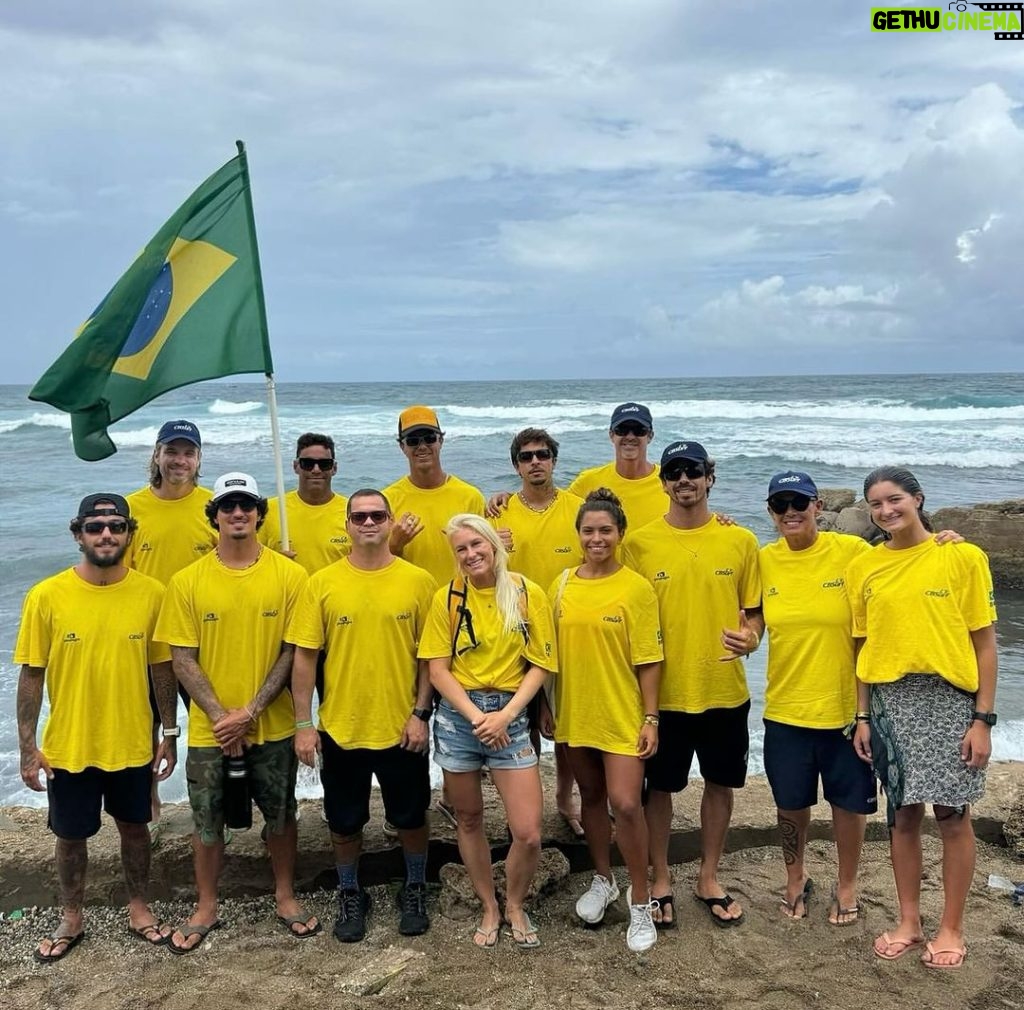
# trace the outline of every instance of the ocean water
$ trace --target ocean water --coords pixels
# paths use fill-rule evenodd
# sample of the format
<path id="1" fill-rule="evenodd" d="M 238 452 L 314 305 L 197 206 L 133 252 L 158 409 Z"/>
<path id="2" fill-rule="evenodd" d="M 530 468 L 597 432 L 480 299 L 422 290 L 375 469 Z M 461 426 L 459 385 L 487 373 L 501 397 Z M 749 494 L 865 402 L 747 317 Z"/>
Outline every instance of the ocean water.
<path id="1" fill-rule="evenodd" d="M 1024 374 L 859 376 L 421 383 L 281 384 L 277 391 L 288 484 L 295 436 L 310 429 L 334 435 L 341 465 L 335 487 L 344 494 L 363 486 L 383 486 L 405 473 L 405 461 L 395 442 L 398 411 L 413 402 L 434 405 L 446 431 L 444 467 L 488 492 L 515 486 L 507 450 L 512 435 L 526 425 L 545 427 L 562 442 L 556 478 L 566 484 L 578 470 L 612 458 L 606 427 L 613 406 L 631 398 L 650 405 L 656 426 L 651 458 L 676 437 L 700 440 L 719 463 L 711 505 L 753 529 L 764 543 L 775 535 L 763 509 L 767 480 L 776 471 L 793 466 L 811 472 L 820 486 L 859 488 L 867 472 L 880 464 L 899 463 L 912 467 L 926 491 L 928 508 L 1024 497 Z M 11 660 L 22 598 L 34 582 L 74 562 L 76 554 L 67 526 L 81 496 L 96 490 L 132 491 L 146 482 L 149 456 L 161 422 L 183 416 L 197 423 L 204 437 L 203 480 L 208 486 L 223 471 L 240 469 L 253 473 L 268 496 L 275 494 L 272 445 L 264 384 L 260 382 L 204 383 L 166 394 L 111 429 L 119 453 L 99 463 L 83 463 L 72 454 L 68 416 L 27 400 L 27 386 L 0 386 L 0 489 L 5 570 L 0 586 L 0 804 L 42 802 L 20 783 L 15 712 L 17 672 Z M 1024 759 L 1024 593 L 999 593 L 1000 722 L 992 736 L 997 759 Z M 759 771 L 765 655 L 762 649 L 747 662 L 752 697 L 752 770 Z M 181 769 L 161 791 L 169 800 L 185 797 Z M 311 774 L 303 779 L 303 792 L 316 790 Z"/>

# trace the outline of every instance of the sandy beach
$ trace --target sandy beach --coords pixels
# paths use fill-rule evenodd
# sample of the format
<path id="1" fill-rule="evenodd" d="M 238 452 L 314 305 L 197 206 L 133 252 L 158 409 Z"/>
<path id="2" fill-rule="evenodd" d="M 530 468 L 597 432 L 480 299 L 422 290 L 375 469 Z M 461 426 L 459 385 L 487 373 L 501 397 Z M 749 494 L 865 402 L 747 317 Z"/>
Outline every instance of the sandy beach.
<path id="1" fill-rule="evenodd" d="M 564 853 L 574 873 L 532 903 L 543 947 L 522 953 L 505 935 L 491 952 L 472 947 L 473 911 L 437 883 L 431 886 L 432 929 L 412 940 L 398 936 L 393 899 L 400 870 L 399 853 L 379 834 L 380 807 L 367 831 L 362 880 L 373 885 L 374 909 L 365 943 L 342 946 L 329 934 L 335 911 L 328 836 L 314 803 L 304 803 L 297 879 L 307 906 L 323 918 L 325 933 L 304 942 L 288 938 L 275 923 L 259 827 L 232 840 L 225 869 L 221 915 L 225 923 L 193 956 L 175 958 L 162 948 L 148 948 L 127 933 L 120 886 L 116 834 L 109 825 L 91 842 L 86 940 L 61 963 L 42 967 L 31 960 L 34 941 L 57 923 L 52 875 L 52 839 L 45 830 L 45 812 L 11 807 L 0 813 L 0 897 L 5 915 L 0 925 L 0 979 L 6 1008 L 210 1008 L 286 1008 L 303 999 L 330 1006 L 569 1008 L 732 1007 L 1010 1007 L 1024 1005 L 1024 910 L 986 885 L 990 872 L 1022 880 L 1024 864 L 1001 843 L 1001 826 L 1024 787 L 1024 764 L 1006 763 L 992 766 L 987 796 L 977 808 L 978 868 L 967 911 L 968 958 L 960 972 L 927 971 L 913 953 L 891 964 L 871 956 L 871 939 L 893 922 L 895 902 L 883 817 L 871 819 L 861 872 L 860 920 L 841 930 L 826 922 L 835 865 L 824 804 L 815 808 L 807 863 L 817 886 L 805 921 L 784 920 L 778 907 L 784 867 L 774 839 L 774 811 L 766 782 L 755 778 L 739 794 L 722 880 L 746 908 L 745 923 L 737 929 L 716 929 L 701 906 L 691 900 L 700 785 L 696 782 L 677 802 L 672 849 L 679 928 L 660 934 L 657 946 L 645 955 L 629 954 L 624 941 L 626 914 L 622 898 L 599 929 L 584 929 L 572 913 L 575 900 L 588 883 L 586 847 L 573 844 L 556 814 L 545 821 L 546 846 Z M 170 922 L 187 916 L 192 901 L 187 809 L 169 808 L 153 868 L 155 910 Z M 926 930 L 934 927 L 941 909 L 940 847 L 933 833 L 924 840 L 923 904 Z M 431 876 L 454 855 L 452 830 L 435 817 Z M 489 803 L 488 827 L 499 857 L 504 828 L 498 804 Z"/>

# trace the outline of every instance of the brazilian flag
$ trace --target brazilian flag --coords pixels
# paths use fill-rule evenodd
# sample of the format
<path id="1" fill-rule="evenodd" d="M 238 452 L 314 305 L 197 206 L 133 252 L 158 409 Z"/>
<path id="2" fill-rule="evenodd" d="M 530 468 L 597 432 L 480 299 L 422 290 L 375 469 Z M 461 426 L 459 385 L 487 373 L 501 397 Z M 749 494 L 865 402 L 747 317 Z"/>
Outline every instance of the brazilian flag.
<path id="1" fill-rule="evenodd" d="M 203 183 L 153 238 L 80 329 L 75 339 L 33 387 L 28 398 L 70 413 L 75 455 L 84 460 L 101 460 L 117 451 L 106 428 L 166 391 L 211 378 L 244 373 L 273 373 L 244 146 L 239 143 L 239 154 Z"/>

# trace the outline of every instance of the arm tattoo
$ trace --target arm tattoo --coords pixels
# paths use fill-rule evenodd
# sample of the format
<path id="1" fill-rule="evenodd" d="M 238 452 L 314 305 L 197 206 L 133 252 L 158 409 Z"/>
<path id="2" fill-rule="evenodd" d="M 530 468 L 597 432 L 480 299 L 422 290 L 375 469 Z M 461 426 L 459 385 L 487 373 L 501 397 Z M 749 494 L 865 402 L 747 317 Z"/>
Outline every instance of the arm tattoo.
<path id="1" fill-rule="evenodd" d="M 283 642 L 278 656 L 257 693 L 251 705 L 254 715 L 258 718 L 277 697 L 290 680 L 292 664 L 294 655 L 294 645 Z"/>
<path id="2" fill-rule="evenodd" d="M 215 722 L 226 713 L 205 673 L 197 662 L 198 648 L 171 645 L 173 668 L 175 675 L 195 703 Z"/>
<path id="3" fill-rule="evenodd" d="M 45 669 L 41 667 L 33 667 L 26 664 L 21 667 L 18 684 L 16 701 L 19 744 L 22 750 L 34 750 L 36 745 L 36 733 L 42 700 Z"/>
<path id="4" fill-rule="evenodd" d="M 162 726 L 171 727 L 177 723 L 177 697 L 176 682 L 171 661 L 150 665 L 150 674 L 157 706 Z"/>

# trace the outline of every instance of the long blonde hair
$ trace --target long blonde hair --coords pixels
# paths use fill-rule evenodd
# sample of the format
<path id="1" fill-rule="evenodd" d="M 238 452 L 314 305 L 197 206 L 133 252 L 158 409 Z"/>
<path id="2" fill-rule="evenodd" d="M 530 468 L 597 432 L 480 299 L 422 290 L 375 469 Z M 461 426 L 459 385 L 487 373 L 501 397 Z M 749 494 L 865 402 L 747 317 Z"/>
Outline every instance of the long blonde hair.
<path id="1" fill-rule="evenodd" d="M 468 529 L 482 536 L 494 548 L 495 596 L 496 604 L 503 623 L 503 631 L 520 633 L 523 629 L 524 622 L 519 603 L 520 594 L 525 591 L 525 585 L 521 588 L 511 576 L 508 570 L 508 557 L 503 543 L 489 523 L 479 515 L 464 513 L 453 516 L 446 525 L 444 532 L 450 543 L 454 534 L 461 529 Z M 456 577 L 469 581 L 462 571 L 456 556 L 455 561 Z"/>

